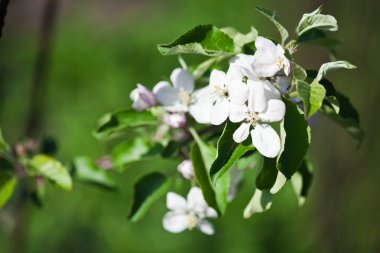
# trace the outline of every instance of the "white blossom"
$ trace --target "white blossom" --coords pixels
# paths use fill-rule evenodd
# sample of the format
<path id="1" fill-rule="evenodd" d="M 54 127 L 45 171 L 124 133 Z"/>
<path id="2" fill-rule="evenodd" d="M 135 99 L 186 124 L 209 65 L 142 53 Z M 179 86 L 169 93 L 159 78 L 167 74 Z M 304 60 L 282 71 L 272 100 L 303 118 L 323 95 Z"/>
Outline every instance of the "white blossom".
<path id="1" fill-rule="evenodd" d="M 235 65 L 242 73 L 250 79 L 272 77 L 278 73 L 279 71 L 283 70 L 286 75 L 289 75 L 290 71 L 290 62 L 286 57 L 284 48 L 279 44 L 276 46 L 272 41 L 260 36 L 258 36 L 255 41 L 256 51 L 254 55 L 250 55 L 240 54 L 235 57 L 231 59 L 231 63 Z"/>
<path id="2" fill-rule="evenodd" d="M 185 160 L 181 162 L 177 167 L 178 172 L 185 178 L 190 180 L 194 179 L 195 175 L 194 174 L 194 169 L 191 160 Z"/>
<path id="3" fill-rule="evenodd" d="M 186 199 L 176 193 L 170 192 L 167 195 L 167 206 L 170 211 L 164 216 L 163 221 L 163 227 L 168 231 L 174 233 L 179 233 L 187 229 L 190 230 L 197 228 L 202 232 L 206 234 L 210 235 L 214 234 L 214 229 L 212 224 L 204 219 L 209 218 L 216 218 L 217 214 L 215 210 L 209 207 L 205 201 L 200 188 L 196 187 L 192 187 L 188 194 Z"/>
<path id="4" fill-rule="evenodd" d="M 242 77 L 241 73 L 231 64 L 227 74 L 222 71 L 214 69 L 211 73 L 208 87 L 206 87 L 209 95 L 209 99 L 212 101 L 212 106 L 210 114 L 210 118 L 211 124 L 216 125 L 220 125 L 228 118 L 233 122 L 240 122 L 243 118 L 241 112 L 248 97 L 248 88 L 246 84 L 242 81 L 243 75 Z"/>
<path id="5" fill-rule="evenodd" d="M 137 111 L 142 111 L 146 109 L 150 108 L 156 105 L 157 102 L 153 93 L 148 89 L 144 86 L 140 84 L 137 84 L 137 88 L 136 88 L 131 92 L 130 97 L 133 102 L 133 103 L 132 107 Z"/>
<path id="6" fill-rule="evenodd" d="M 169 82 L 165 81 L 160 82 L 154 87 L 153 92 L 156 98 L 161 105 L 169 112 L 189 112 L 195 120 L 199 123 L 209 123 L 209 115 L 211 104 L 209 100 L 205 97 L 206 93 L 206 89 L 204 88 L 194 91 L 194 77 L 190 73 L 183 69 L 177 67 L 172 73 L 170 77 L 173 87 Z"/>
<path id="7" fill-rule="evenodd" d="M 248 101 L 248 105 L 245 109 L 245 119 L 239 128 L 234 132 L 233 136 L 234 142 L 240 143 L 247 139 L 250 132 L 253 144 L 260 153 L 266 157 L 272 158 L 278 156 L 281 146 L 280 138 L 276 132 L 268 123 L 281 121 L 284 117 L 285 113 L 285 104 L 279 99 L 278 91 L 276 92 L 274 86 L 270 87 L 271 84 L 267 81 L 255 80 L 257 81 L 248 80 L 248 85 L 250 88 L 250 95 Z"/>
<path id="8" fill-rule="evenodd" d="M 184 113 L 171 113 L 163 116 L 163 120 L 165 124 L 172 128 L 181 128 L 185 126 L 186 124 L 186 117 Z"/>

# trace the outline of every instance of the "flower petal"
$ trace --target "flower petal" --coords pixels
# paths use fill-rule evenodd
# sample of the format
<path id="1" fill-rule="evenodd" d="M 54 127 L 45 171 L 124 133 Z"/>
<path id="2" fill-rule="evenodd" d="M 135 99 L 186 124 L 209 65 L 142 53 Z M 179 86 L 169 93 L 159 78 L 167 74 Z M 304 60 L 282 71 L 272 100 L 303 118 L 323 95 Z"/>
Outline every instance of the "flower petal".
<path id="1" fill-rule="evenodd" d="M 192 187 L 187 196 L 187 203 L 188 209 L 195 211 L 199 211 L 203 212 L 204 211 L 209 207 L 204 199 L 203 194 L 200 188 L 196 187 Z"/>
<path id="2" fill-rule="evenodd" d="M 280 121 L 284 118 L 285 112 L 285 105 L 283 101 L 276 99 L 272 99 L 268 101 L 267 109 L 263 112 L 259 114 L 260 119 L 264 122 L 276 122 Z"/>
<path id="3" fill-rule="evenodd" d="M 277 156 L 279 154 L 281 146 L 280 139 L 278 135 L 274 129 L 269 125 L 265 124 L 257 124 L 253 130 L 251 131 L 252 143 L 261 154 L 266 157 L 273 158 Z"/>
<path id="4" fill-rule="evenodd" d="M 213 100 L 214 88 L 209 86 L 206 86 L 206 87 L 199 89 L 193 92 L 193 96 L 196 104 L 197 103 L 199 102 L 206 103 L 211 103 L 215 100 Z"/>
<path id="5" fill-rule="evenodd" d="M 247 106 L 243 104 L 243 105 L 236 104 L 232 103 L 230 103 L 230 107 L 229 116 L 230 121 L 235 123 L 243 121 L 246 118 L 248 109 L 247 110 Z"/>
<path id="6" fill-rule="evenodd" d="M 258 36 L 255 40 L 255 46 L 257 50 L 257 51 L 261 51 L 276 52 L 277 51 L 277 47 L 276 46 L 272 41 L 261 36 Z"/>
<path id="7" fill-rule="evenodd" d="M 176 68 L 172 73 L 170 77 L 171 80 L 175 89 L 179 90 L 177 91 L 183 90 L 187 90 L 185 91 L 192 92 L 194 89 L 194 78 L 189 72 L 185 70 L 180 68 Z"/>
<path id="8" fill-rule="evenodd" d="M 261 112 L 265 110 L 267 105 L 267 99 L 265 95 L 265 88 L 263 82 L 263 81 L 257 79 L 255 80 L 250 80 L 250 78 L 247 82 L 249 89 L 248 105 L 248 109 L 253 112 Z"/>
<path id="9" fill-rule="evenodd" d="M 247 139 L 249 134 L 250 124 L 246 123 L 242 123 L 240 127 L 234 131 L 233 138 L 235 142 L 240 143 Z"/>
<path id="10" fill-rule="evenodd" d="M 230 65 L 233 65 L 233 67 L 238 69 L 242 74 L 243 76 L 247 76 L 250 79 L 256 78 L 256 74 L 254 73 L 253 66 L 252 64 L 255 58 L 252 55 L 238 54 L 230 60 Z"/>
<path id="11" fill-rule="evenodd" d="M 236 79 L 232 81 L 231 81 L 228 86 L 228 92 L 230 101 L 233 103 L 242 105 L 243 104 L 247 101 L 248 97 L 248 86 L 240 80 Z"/>
<path id="12" fill-rule="evenodd" d="M 225 84 L 226 78 L 226 74 L 222 71 L 215 69 L 211 71 L 209 82 L 210 82 L 210 86 L 214 87 L 215 86 L 223 86 Z"/>
<path id="13" fill-rule="evenodd" d="M 173 105 L 178 102 L 179 102 L 178 91 L 171 86 L 167 81 L 162 81 L 158 83 L 157 83 L 153 89 L 153 92 L 156 98 L 161 105 L 165 106 L 169 106 Z"/>
<path id="14" fill-rule="evenodd" d="M 211 110 L 210 117 L 211 124 L 215 125 L 219 125 L 221 124 L 228 118 L 229 114 L 229 109 L 230 105 L 229 101 L 225 98 L 217 101 L 216 102 L 214 106 L 213 106 Z"/>
<path id="15" fill-rule="evenodd" d="M 172 233 L 179 233 L 187 229 L 188 227 L 188 216 L 184 213 L 169 212 L 164 216 L 163 221 L 163 225 L 164 229 Z"/>
<path id="16" fill-rule="evenodd" d="M 172 192 L 168 192 L 170 193 L 167 193 L 166 204 L 168 209 L 172 210 L 176 210 L 176 211 L 180 210 L 184 210 L 185 211 L 187 207 L 187 204 L 186 199 L 176 193 Z"/>
<path id="17" fill-rule="evenodd" d="M 205 234 L 209 235 L 213 235 L 215 232 L 213 225 L 209 222 L 205 220 L 201 220 L 198 222 L 198 226 L 199 230 Z"/>
<path id="18" fill-rule="evenodd" d="M 229 68 L 226 74 L 226 81 L 224 82 L 228 83 L 232 81 L 233 80 L 242 80 L 244 75 L 243 75 L 242 71 L 240 71 L 239 67 L 234 64 L 231 64 L 230 63 Z"/>
<path id="19" fill-rule="evenodd" d="M 265 96 L 267 100 L 274 99 L 279 99 L 281 98 L 281 94 L 279 90 L 270 82 L 268 80 L 264 80 L 262 81 L 264 86 L 265 92 Z"/>
<path id="20" fill-rule="evenodd" d="M 214 106 L 210 103 L 204 103 L 200 102 L 195 104 L 194 104 L 189 107 L 189 112 L 191 116 L 195 119 L 195 121 L 201 124 L 206 124 L 210 123 L 210 114 L 213 107 Z"/>

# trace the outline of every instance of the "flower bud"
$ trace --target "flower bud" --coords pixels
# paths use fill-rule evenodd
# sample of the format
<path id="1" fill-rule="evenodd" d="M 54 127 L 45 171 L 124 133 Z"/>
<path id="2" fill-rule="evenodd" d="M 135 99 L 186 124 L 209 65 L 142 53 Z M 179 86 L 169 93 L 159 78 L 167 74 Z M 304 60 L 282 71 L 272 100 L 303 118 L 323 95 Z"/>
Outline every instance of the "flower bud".
<path id="1" fill-rule="evenodd" d="M 186 124 L 186 118 L 184 113 L 171 113 L 173 114 L 165 115 L 163 119 L 165 124 L 166 124 L 172 128 L 181 128 L 185 126 Z"/>
<path id="2" fill-rule="evenodd" d="M 137 111 L 142 111 L 146 109 L 150 108 L 156 105 L 156 100 L 154 94 L 148 89 L 144 86 L 140 84 L 137 84 L 137 88 L 132 91 L 130 95 L 130 97 L 133 102 L 133 103 L 132 107 Z"/>
<path id="3" fill-rule="evenodd" d="M 194 178 L 194 171 L 192 163 L 190 160 L 185 160 L 179 164 L 177 168 L 178 172 L 182 174 L 183 177 L 190 180 Z"/>

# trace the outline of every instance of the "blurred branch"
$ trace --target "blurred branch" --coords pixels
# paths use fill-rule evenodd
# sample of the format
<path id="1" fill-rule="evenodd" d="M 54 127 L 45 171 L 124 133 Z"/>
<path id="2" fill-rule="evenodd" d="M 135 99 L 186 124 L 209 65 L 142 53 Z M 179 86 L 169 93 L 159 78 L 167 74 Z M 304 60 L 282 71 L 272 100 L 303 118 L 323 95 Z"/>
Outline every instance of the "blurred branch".
<path id="1" fill-rule="evenodd" d="M 4 26 L 5 22 L 5 18 L 7 13 L 7 10 L 10 0 L 1 0 L 0 7 L 0 39 L 2 36 L 2 30 Z"/>

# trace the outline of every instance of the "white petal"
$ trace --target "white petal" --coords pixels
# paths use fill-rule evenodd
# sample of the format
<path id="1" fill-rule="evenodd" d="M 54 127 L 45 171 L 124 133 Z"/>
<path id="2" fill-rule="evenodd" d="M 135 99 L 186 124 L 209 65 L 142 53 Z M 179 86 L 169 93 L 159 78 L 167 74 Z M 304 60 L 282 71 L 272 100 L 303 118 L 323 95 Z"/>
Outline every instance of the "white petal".
<path id="1" fill-rule="evenodd" d="M 210 123 L 210 114 L 213 107 L 214 106 L 210 103 L 197 103 L 190 106 L 189 111 L 190 115 L 195 119 L 195 121 L 201 124 L 206 124 Z"/>
<path id="2" fill-rule="evenodd" d="M 277 50 L 276 46 L 272 41 L 261 36 L 258 36 L 255 41 L 255 46 L 258 51 L 263 51 L 261 50 L 270 51 L 276 52 Z"/>
<path id="3" fill-rule="evenodd" d="M 269 125 L 265 124 L 257 124 L 253 130 L 251 131 L 252 143 L 261 154 L 266 157 L 272 158 L 276 157 L 279 153 L 281 146 L 280 139 L 278 135 L 274 129 Z"/>
<path id="4" fill-rule="evenodd" d="M 164 229 L 170 232 L 175 233 L 179 233 L 187 229 L 188 227 L 188 216 L 184 213 L 169 212 L 164 216 L 163 221 L 163 225 Z"/>
<path id="5" fill-rule="evenodd" d="M 242 74 L 242 75 L 246 76 L 251 79 L 255 78 L 256 76 L 253 69 L 253 65 L 252 64 L 255 58 L 251 55 L 239 54 L 238 55 L 234 57 L 230 60 L 230 64 L 237 68 Z"/>
<path id="6" fill-rule="evenodd" d="M 177 167 L 178 172 L 181 173 L 183 177 L 190 180 L 194 179 L 194 169 L 191 160 L 185 160 L 181 162 Z"/>
<path id="7" fill-rule="evenodd" d="M 192 187 L 187 196 L 187 203 L 188 209 L 195 211 L 205 211 L 208 207 L 208 206 L 204 199 L 203 194 L 200 188 L 196 187 Z"/>
<path id="8" fill-rule="evenodd" d="M 235 123 L 243 121 L 246 118 L 248 109 L 247 110 L 247 106 L 243 104 L 243 105 L 236 104 L 232 103 L 230 103 L 230 107 L 229 116 L 230 121 Z"/>
<path id="9" fill-rule="evenodd" d="M 242 123 L 240 127 L 234 131 L 233 138 L 235 142 L 240 143 L 247 139 L 249 135 L 250 124 L 246 123 Z"/>
<path id="10" fill-rule="evenodd" d="M 193 92 L 193 96 L 195 100 L 195 103 L 201 102 L 204 103 L 212 103 L 213 101 L 214 88 L 210 86 L 206 86 L 206 87 L 199 89 Z"/>
<path id="11" fill-rule="evenodd" d="M 214 87 L 215 86 L 223 86 L 225 84 L 226 78 L 226 74 L 222 71 L 215 69 L 211 71 L 209 82 L 210 82 L 210 86 Z"/>
<path id="12" fill-rule="evenodd" d="M 249 89 L 248 105 L 248 109 L 253 112 L 261 112 L 265 110 L 267 105 L 267 99 L 265 95 L 265 89 L 263 81 L 257 79 L 255 80 L 248 80 L 247 82 Z"/>
<path id="13" fill-rule="evenodd" d="M 262 81 L 264 86 L 265 92 L 265 96 L 267 100 L 274 99 L 279 99 L 281 98 L 281 94 L 279 90 L 270 82 L 268 80 L 264 80 Z"/>
<path id="14" fill-rule="evenodd" d="M 285 51 L 283 47 L 279 44 L 276 46 L 277 55 L 279 56 L 283 56 L 285 53 Z"/>
<path id="15" fill-rule="evenodd" d="M 230 64 L 226 76 L 226 81 L 224 82 L 228 83 L 231 82 L 231 81 L 236 79 L 241 81 L 243 78 L 243 74 L 240 70 L 239 67 L 234 64 Z"/>
<path id="16" fill-rule="evenodd" d="M 259 114 L 260 119 L 264 122 L 276 122 L 280 121 L 284 118 L 285 112 L 285 105 L 283 101 L 276 99 L 272 99 L 268 101 L 267 109 L 263 112 Z"/>
<path id="17" fill-rule="evenodd" d="M 226 98 L 218 100 L 212 108 L 210 115 L 210 118 L 211 124 L 215 125 L 219 125 L 221 124 L 228 118 L 229 114 L 229 108 L 230 104 L 228 100 Z"/>
<path id="18" fill-rule="evenodd" d="M 187 206 L 187 203 L 185 199 L 181 196 L 173 192 L 168 192 L 166 200 L 167 208 L 171 210 L 186 210 Z"/>
<path id="19" fill-rule="evenodd" d="M 180 68 L 176 68 L 172 73 L 170 77 L 174 87 L 175 88 L 178 90 L 185 90 L 189 92 L 192 92 L 194 89 L 194 78 L 189 72 L 185 70 Z"/>
<path id="20" fill-rule="evenodd" d="M 288 59 L 284 57 L 285 58 L 284 61 L 285 66 L 284 67 L 284 72 L 287 76 L 289 75 L 291 70 L 291 66 L 289 61 Z"/>
<path id="21" fill-rule="evenodd" d="M 165 81 L 162 81 L 155 85 L 154 89 L 153 87 L 153 92 L 158 102 L 164 106 L 169 106 L 173 105 L 179 101 L 178 92 L 177 90 L 172 87 L 169 83 Z"/>
<path id="22" fill-rule="evenodd" d="M 247 101 L 248 97 L 248 86 L 240 80 L 236 79 L 232 81 L 231 81 L 228 86 L 228 90 L 229 98 L 232 103 L 240 104 L 241 105 L 245 103 Z"/>
<path id="23" fill-rule="evenodd" d="M 216 213 L 215 209 L 209 207 L 206 209 L 205 216 L 205 217 L 212 218 L 217 218 L 218 216 L 217 211 Z"/>
<path id="24" fill-rule="evenodd" d="M 198 226 L 199 230 L 205 234 L 209 235 L 213 235 L 215 232 L 213 225 L 209 222 L 205 220 L 202 220 L 198 222 Z"/>

